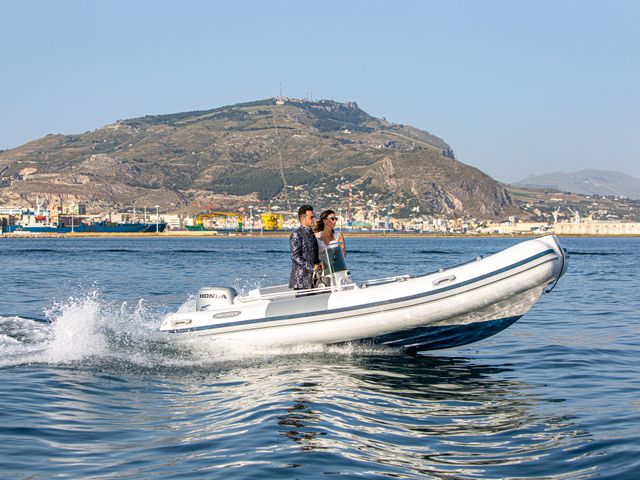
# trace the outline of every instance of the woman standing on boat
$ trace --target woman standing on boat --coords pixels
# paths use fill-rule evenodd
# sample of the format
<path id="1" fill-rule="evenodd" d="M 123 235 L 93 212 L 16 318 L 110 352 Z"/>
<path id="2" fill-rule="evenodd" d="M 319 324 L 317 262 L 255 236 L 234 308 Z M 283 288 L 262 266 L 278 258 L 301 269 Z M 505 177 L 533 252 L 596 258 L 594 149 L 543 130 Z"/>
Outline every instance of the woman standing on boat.
<path id="1" fill-rule="evenodd" d="M 329 244 L 336 243 L 340 243 L 345 257 L 347 254 L 345 240 L 343 234 L 335 230 L 335 228 L 338 218 L 333 210 L 328 209 L 321 213 L 320 218 L 317 222 L 315 227 L 316 237 L 318 241 L 319 252 L 323 252 Z"/>

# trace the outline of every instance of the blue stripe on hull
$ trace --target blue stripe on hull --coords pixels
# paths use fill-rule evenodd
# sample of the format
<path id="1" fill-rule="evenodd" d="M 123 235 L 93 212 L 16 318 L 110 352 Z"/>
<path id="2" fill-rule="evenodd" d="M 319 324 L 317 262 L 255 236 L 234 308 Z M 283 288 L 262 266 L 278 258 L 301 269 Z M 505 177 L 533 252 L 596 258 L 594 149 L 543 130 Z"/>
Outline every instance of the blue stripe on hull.
<path id="1" fill-rule="evenodd" d="M 475 342 L 496 334 L 516 322 L 521 316 L 514 316 L 506 318 L 460 325 L 429 327 L 420 327 L 409 330 L 383 335 L 370 339 L 373 343 L 396 347 L 401 347 L 411 351 L 433 350 L 450 348 Z"/>

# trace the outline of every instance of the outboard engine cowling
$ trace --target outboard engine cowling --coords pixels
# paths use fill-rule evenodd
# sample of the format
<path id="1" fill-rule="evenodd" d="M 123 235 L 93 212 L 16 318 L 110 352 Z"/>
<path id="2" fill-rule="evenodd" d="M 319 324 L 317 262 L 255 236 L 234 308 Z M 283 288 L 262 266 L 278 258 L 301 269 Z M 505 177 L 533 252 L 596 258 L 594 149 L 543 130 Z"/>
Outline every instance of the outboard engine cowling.
<path id="1" fill-rule="evenodd" d="M 237 295 L 237 291 L 235 289 L 228 287 L 206 287 L 199 290 L 196 303 L 196 311 L 200 311 L 209 310 L 222 307 L 233 304 L 234 299 Z"/>

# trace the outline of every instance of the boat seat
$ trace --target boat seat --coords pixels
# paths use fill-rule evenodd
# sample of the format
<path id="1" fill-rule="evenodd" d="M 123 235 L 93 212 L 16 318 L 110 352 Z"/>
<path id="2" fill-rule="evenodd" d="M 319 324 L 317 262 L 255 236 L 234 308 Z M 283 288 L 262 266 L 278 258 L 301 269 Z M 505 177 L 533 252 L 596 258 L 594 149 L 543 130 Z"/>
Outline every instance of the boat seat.
<path id="1" fill-rule="evenodd" d="M 265 295 L 275 294 L 280 293 L 285 293 L 289 291 L 293 292 L 293 290 L 289 289 L 288 285 L 277 285 L 279 286 L 261 287 L 249 291 L 247 294 L 248 297 L 259 297 Z"/>

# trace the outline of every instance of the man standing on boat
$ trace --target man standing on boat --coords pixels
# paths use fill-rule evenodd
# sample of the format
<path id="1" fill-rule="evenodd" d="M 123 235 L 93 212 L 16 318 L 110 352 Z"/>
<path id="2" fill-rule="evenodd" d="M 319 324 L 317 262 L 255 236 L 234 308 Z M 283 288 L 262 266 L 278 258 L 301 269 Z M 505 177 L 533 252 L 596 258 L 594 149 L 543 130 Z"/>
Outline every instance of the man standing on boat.
<path id="1" fill-rule="evenodd" d="M 313 287 L 313 271 L 321 268 L 321 263 L 318 256 L 318 244 L 312 228 L 314 224 L 315 215 L 312 206 L 308 205 L 302 205 L 298 211 L 298 216 L 301 226 L 292 233 L 289 240 L 292 263 L 292 267 L 289 284 L 289 288 L 297 290 L 304 289 L 309 289 Z"/>

